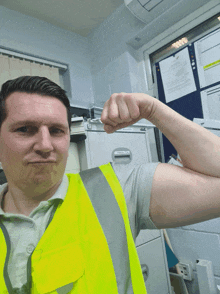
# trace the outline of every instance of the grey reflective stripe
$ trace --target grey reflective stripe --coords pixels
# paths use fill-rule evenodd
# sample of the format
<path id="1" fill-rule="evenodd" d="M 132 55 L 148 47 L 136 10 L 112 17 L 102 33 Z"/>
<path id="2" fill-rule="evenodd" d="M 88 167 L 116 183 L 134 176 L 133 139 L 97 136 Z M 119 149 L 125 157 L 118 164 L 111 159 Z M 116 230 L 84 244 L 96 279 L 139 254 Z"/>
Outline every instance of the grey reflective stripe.
<path id="1" fill-rule="evenodd" d="M 63 286 L 56 290 L 58 294 L 67 294 L 72 290 L 73 286 L 73 282 L 67 285 Z"/>
<path id="2" fill-rule="evenodd" d="M 131 277 L 128 248 L 127 240 L 124 222 L 121 212 L 116 199 L 106 179 L 103 174 L 99 168 L 93 168 L 80 173 L 81 178 L 86 189 L 104 233 L 107 240 L 115 272 L 117 282 L 118 290 L 118 294 L 132 294 L 133 292 Z"/>
<path id="3" fill-rule="evenodd" d="M 4 235 L 7 246 L 7 251 L 5 263 L 4 267 L 4 271 L 3 272 L 6 286 L 9 293 L 9 294 L 13 293 L 13 289 L 9 276 L 8 271 L 8 267 L 9 259 L 11 251 L 11 243 L 9 235 L 7 230 L 5 226 L 1 223 L 0 224 L 0 228 L 1 228 Z"/>

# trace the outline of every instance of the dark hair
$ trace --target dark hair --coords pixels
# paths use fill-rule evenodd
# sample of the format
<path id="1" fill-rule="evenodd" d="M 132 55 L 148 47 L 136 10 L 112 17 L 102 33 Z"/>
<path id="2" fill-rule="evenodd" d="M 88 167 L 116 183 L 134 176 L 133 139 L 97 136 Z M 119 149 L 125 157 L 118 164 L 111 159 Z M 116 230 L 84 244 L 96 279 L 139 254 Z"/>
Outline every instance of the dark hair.
<path id="1" fill-rule="evenodd" d="M 0 129 L 4 120 L 7 118 L 6 99 L 9 95 L 15 92 L 23 92 L 33 94 L 38 94 L 44 96 L 49 96 L 54 97 L 58 99 L 66 106 L 69 129 L 71 129 L 71 119 L 70 104 L 67 96 L 66 95 L 66 91 L 64 90 L 58 85 L 45 77 L 33 76 L 22 76 L 13 80 L 9 80 L 2 85 L 0 93 Z"/>

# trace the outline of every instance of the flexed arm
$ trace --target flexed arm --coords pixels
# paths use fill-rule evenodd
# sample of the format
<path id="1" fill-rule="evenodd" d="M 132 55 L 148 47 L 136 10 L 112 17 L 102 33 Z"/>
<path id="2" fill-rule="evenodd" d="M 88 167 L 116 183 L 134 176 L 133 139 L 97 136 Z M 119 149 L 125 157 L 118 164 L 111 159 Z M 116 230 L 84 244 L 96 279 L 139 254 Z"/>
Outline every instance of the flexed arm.
<path id="1" fill-rule="evenodd" d="M 111 133 L 118 129 L 128 126 L 143 118 L 147 119 L 152 123 L 167 137 L 179 154 L 183 164 L 183 166 L 192 170 L 209 176 L 220 177 L 220 138 L 202 127 L 182 116 L 158 100 L 146 94 L 136 93 L 133 94 L 122 93 L 118 94 L 113 94 L 105 104 L 101 118 L 102 122 L 105 124 L 104 128 L 107 133 Z"/>
<path id="2" fill-rule="evenodd" d="M 122 93 L 111 95 L 109 100 L 105 103 L 101 119 L 104 124 L 104 128 L 107 133 L 111 133 L 121 128 L 131 125 L 143 118 L 147 119 L 160 129 L 176 149 L 181 158 L 183 164 L 183 168 L 167 164 L 159 164 L 154 175 L 151 194 L 150 211 L 150 215 L 155 225 L 159 228 L 166 228 L 182 226 L 200 222 L 220 216 L 220 138 L 198 125 L 182 116 L 158 100 L 148 95 L 139 93 L 132 94 Z"/>

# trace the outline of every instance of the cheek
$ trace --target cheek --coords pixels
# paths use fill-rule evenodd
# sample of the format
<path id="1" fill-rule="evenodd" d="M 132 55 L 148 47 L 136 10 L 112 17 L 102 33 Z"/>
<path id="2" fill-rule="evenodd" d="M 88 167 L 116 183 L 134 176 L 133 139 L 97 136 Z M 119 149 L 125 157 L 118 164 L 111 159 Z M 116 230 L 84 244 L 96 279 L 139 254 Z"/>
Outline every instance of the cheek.
<path id="1" fill-rule="evenodd" d="M 54 142 L 54 147 L 58 150 L 60 154 L 63 154 L 63 156 L 67 156 L 65 155 L 68 154 L 70 145 L 69 141 L 66 139 L 62 140 L 60 140 L 56 142 Z"/>
<path id="2" fill-rule="evenodd" d="M 13 165 L 15 169 L 15 166 L 21 167 L 23 160 L 25 156 L 28 152 L 29 148 L 29 144 L 24 140 L 20 139 L 20 140 L 12 138 L 9 137 L 11 136 L 8 136 L 1 146 L 1 148 L 0 153 L 1 151 L 0 157 L 3 163 L 4 162 L 10 167 L 8 168 L 12 168 Z"/>
<path id="3" fill-rule="evenodd" d="M 10 138 L 7 138 L 9 139 L 5 142 L 4 147 L 5 153 L 6 153 L 12 156 L 13 154 L 17 156 L 22 155 L 28 148 L 29 144 L 24 140 L 16 140 L 16 141 Z"/>
<path id="4" fill-rule="evenodd" d="M 9 140 L 3 144 L 0 151 L 1 153 L 0 157 L 2 164 L 2 166 L 6 173 L 7 170 L 10 173 L 21 171 L 23 172 L 23 166 L 22 162 L 23 162 L 24 153 L 22 153 L 22 148 L 16 144 L 9 144 L 11 143 Z"/>
<path id="5" fill-rule="evenodd" d="M 15 166 L 18 166 L 20 169 L 21 167 L 24 155 L 20 152 L 16 150 L 14 149 L 16 148 L 6 148 L 1 157 L 3 162 L 6 163 L 9 168 L 15 168 Z"/>

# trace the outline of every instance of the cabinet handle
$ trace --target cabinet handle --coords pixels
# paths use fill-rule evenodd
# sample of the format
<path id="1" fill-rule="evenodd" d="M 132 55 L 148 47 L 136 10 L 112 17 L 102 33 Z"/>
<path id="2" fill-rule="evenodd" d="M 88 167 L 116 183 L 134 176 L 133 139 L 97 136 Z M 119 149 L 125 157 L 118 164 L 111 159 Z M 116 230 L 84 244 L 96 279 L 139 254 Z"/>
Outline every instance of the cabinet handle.
<path id="1" fill-rule="evenodd" d="M 120 147 L 113 150 L 112 154 L 112 158 L 114 163 L 126 164 L 130 163 L 132 159 L 132 155 L 131 151 L 127 148 L 123 147 Z"/>
<path id="2" fill-rule="evenodd" d="M 149 270 L 148 266 L 145 264 L 141 264 L 142 273 L 144 278 L 145 283 L 146 282 L 148 278 Z"/>

